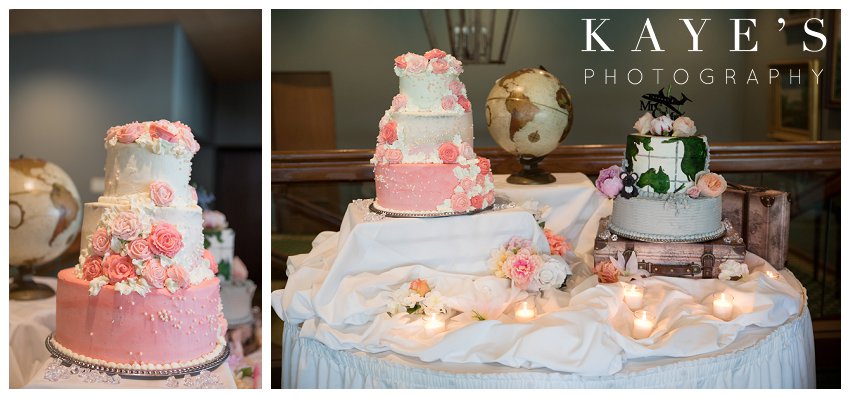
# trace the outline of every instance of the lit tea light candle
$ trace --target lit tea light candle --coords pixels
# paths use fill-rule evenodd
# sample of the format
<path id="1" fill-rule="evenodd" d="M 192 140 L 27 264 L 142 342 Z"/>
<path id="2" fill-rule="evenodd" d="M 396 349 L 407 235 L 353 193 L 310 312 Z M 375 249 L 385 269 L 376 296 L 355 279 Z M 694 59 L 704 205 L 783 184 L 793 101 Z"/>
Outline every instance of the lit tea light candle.
<path id="1" fill-rule="evenodd" d="M 765 273 L 767 277 L 777 280 L 779 279 L 779 274 L 775 272 L 771 271 L 766 271 Z"/>
<path id="2" fill-rule="evenodd" d="M 536 310 L 535 306 L 527 301 L 523 301 L 516 304 L 514 317 L 517 321 L 524 322 L 533 320 L 536 316 Z"/>
<path id="3" fill-rule="evenodd" d="M 444 331 L 446 326 L 445 319 L 441 315 L 436 313 L 429 314 L 431 315 L 426 315 L 423 319 L 425 320 L 424 327 L 425 331 L 428 336 L 432 336 L 436 334 Z"/>
<path id="4" fill-rule="evenodd" d="M 731 294 L 725 293 L 718 293 L 714 295 L 713 308 L 714 315 L 718 318 L 728 322 L 732 317 L 734 306 L 733 302 L 734 298 Z"/>
<path id="5" fill-rule="evenodd" d="M 644 287 L 630 284 L 625 287 L 624 293 L 624 300 L 630 310 L 634 311 L 640 309 L 643 305 L 644 291 Z"/>
<path id="6" fill-rule="evenodd" d="M 634 322 L 632 334 L 633 338 L 638 339 L 646 338 L 650 336 L 655 326 L 655 315 L 649 311 L 643 310 L 634 311 Z"/>

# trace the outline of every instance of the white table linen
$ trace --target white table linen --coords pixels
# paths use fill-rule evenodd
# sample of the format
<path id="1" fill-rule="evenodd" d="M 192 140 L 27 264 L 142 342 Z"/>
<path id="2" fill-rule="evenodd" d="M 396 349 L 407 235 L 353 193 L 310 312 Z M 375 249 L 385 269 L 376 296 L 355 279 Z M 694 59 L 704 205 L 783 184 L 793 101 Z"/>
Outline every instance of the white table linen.
<path id="1" fill-rule="evenodd" d="M 462 374 L 481 368 L 500 374 L 533 369 L 532 374 L 555 374 L 548 379 L 579 383 L 596 378 L 628 378 L 629 364 L 656 361 L 678 365 L 674 358 L 697 358 L 718 353 L 736 346 L 752 330 L 765 329 L 764 337 L 782 325 L 805 324 L 811 336 L 811 322 L 805 307 L 804 291 L 788 271 L 780 281 L 767 278 L 762 272 L 773 268 L 755 255 L 746 256 L 752 274 L 737 282 L 656 277 L 641 281 L 646 288 L 645 308 L 655 313 L 659 321 L 648 339 L 631 339 L 632 314 L 622 301 L 624 284 L 597 284 L 595 276 L 588 276 L 598 219 L 610 214 L 610 202 L 599 198 L 592 183 L 584 175 L 558 175 L 559 186 L 502 188 L 504 177 L 497 179 L 497 193 L 516 202 L 535 199 L 552 207 L 546 226 L 573 237 L 576 249 L 573 278 L 565 291 L 550 291 L 534 299 L 542 315 L 532 323 L 517 323 L 503 309 L 527 295 L 510 289 L 508 280 L 490 277 L 486 254 L 513 235 L 532 238 L 537 247 L 545 247 L 535 222 L 516 208 L 470 216 L 423 220 L 396 219 L 364 222 L 364 206 L 350 205 L 340 233 L 324 232 L 315 239 L 311 253 L 289 257 L 287 289 L 272 293 L 272 306 L 287 323 L 284 352 L 284 385 L 290 387 L 351 387 L 388 386 L 413 380 L 398 379 L 398 375 L 449 366 Z M 405 314 L 387 315 L 388 294 L 417 277 L 427 279 L 459 314 L 448 321 L 448 330 L 430 338 L 422 331 L 422 320 Z M 736 310 L 731 321 L 723 322 L 711 314 L 711 294 L 724 291 L 735 295 Z M 498 303 L 486 321 L 475 321 L 465 312 L 484 302 Z M 445 380 L 416 379 L 427 383 L 421 386 L 447 386 L 471 380 L 464 375 L 448 374 Z M 370 370 L 396 379 L 392 382 L 377 376 L 358 377 L 356 372 Z M 333 362 L 347 358 L 342 378 L 335 376 Z M 796 345 L 797 359 L 813 359 L 804 345 Z M 461 232 L 432 245 L 441 235 L 433 230 Z M 812 386 L 815 378 L 801 377 L 793 386 Z M 527 195 L 527 191 L 541 191 L 541 195 Z M 650 372 L 659 365 L 650 365 L 645 371 Z M 726 385 L 741 385 L 728 379 Z"/>

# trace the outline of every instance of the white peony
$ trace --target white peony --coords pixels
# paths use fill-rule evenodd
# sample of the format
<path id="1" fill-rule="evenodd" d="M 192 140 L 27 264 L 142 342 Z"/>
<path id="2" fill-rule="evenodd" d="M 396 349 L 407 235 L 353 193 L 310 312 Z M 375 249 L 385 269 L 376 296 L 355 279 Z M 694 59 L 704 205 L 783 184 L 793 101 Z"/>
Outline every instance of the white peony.
<path id="1" fill-rule="evenodd" d="M 442 313 L 446 313 L 446 304 L 444 296 L 437 291 L 432 290 L 425 295 L 424 299 L 421 300 L 421 304 L 423 308 L 425 315 L 428 315 Z"/>
<path id="2" fill-rule="evenodd" d="M 571 271 L 565 260 L 559 256 L 542 255 L 544 260 L 542 264 L 539 268 L 530 282 L 527 291 L 538 291 L 550 288 L 557 289 L 564 283 L 567 275 L 571 275 Z"/>
<path id="3" fill-rule="evenodd" d="M 657 136 L 666 135 L 663 133 L 671 132 L 672 130 L 673 120 L 666 115 L 663 115 L 650 121 L 650 130 L 652 134 Z"/>
<path id="4" fill-rule="evenodd" d="M 651 127 L 650 124 L 653 118 L 649 112 L 647 112 L 638 119 L 635 123 L 633 127 L 638 133 L 644 135 L 649 132 Z"/>
<path id="5" fill-rule="evenodd" d="M 720 272 L 717 279 L 726 280 L 732 280 L 732 278 L 737 278 L 742 277 L 749 274 L 748 265 L 740 263 L 734 260 L 728 260 L 719 265 Z"/>

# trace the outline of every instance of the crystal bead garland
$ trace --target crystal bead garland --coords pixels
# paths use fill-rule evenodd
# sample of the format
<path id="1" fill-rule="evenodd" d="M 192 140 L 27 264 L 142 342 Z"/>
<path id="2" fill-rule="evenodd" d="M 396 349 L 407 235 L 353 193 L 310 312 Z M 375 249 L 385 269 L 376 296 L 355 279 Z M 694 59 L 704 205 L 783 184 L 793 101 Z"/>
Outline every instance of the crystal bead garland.
<path id="1" fill-rule="evenodd" d="M 223 385 L 219 376 L 207 370 L 203 370 L 196 376 L 187 375 L 183 379 L 183 388 L 196 388 L 203 389 L 222 388 Z M 171 376 L 166 379 L 166 386 L 169 388 L 180 388 L 180 382 L 175 376 Z"/>
<path id="2" fill-rule="evenodd" d="M 103 372 L 82 368 L 76 365 L 65 366 L 62 360 L 57 358 L 53 358 L 47 367 L 44 374 L 44 379 L 49 381 L 56 382 L 69 379 L 76 375 L 78 380 L 84 383 L 120 384 L 122 378 L 118 375 L 110 375 Z"/>

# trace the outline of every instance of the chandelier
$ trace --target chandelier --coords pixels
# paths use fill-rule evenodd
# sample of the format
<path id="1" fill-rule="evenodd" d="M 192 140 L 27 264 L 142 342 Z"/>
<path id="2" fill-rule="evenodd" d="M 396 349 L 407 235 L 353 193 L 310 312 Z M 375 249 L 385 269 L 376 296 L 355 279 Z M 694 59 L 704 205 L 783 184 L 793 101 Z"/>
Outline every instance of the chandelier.
<path id="1" fill-rule="evenodd" d="M 518 10 L 422 10 L 421 14 L 431 48 L 450 48 L 453 56 L 467 64 L 504 64 L 506 59 L 518 14 Z M 444 13 L 444 18 L 440 18 L 440 13 Z M 444 47 L 447 42 L 449 47 Z"/>

